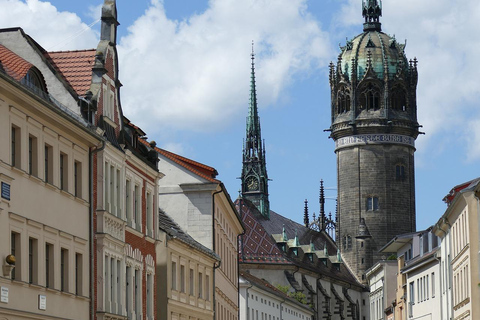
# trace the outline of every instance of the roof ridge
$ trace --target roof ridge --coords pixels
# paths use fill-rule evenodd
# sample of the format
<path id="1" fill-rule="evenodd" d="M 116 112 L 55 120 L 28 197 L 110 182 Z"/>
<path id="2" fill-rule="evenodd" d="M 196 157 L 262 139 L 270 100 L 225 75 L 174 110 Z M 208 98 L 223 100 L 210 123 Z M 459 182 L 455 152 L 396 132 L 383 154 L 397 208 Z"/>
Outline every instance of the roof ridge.
<path id="1" fill-rule="evenodd" d="M 46 51 L 50 54 L 51 53 L 55 54 L 56 53 L 66 53 L 81 52 L 85 52 L 96 51 L 96 49 L 94 48 L 90 49 L 85 49 L 69 50 L 52 51 Z"/>

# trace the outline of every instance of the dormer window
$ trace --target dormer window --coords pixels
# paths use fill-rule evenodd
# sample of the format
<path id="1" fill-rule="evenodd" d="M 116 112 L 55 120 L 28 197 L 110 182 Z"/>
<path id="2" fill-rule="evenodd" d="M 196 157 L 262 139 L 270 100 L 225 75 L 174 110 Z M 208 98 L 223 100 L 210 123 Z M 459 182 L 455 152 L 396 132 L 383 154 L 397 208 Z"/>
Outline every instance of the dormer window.
<path id="1" fill-rule="evenodd" d="M 37 69 L 32 67 L 27 73 L 23 79 L 22 80 L 23 83 L 36 92 L 42 92 L 46 93 L 47 92 L 45 83 L 41 74 Z"/>

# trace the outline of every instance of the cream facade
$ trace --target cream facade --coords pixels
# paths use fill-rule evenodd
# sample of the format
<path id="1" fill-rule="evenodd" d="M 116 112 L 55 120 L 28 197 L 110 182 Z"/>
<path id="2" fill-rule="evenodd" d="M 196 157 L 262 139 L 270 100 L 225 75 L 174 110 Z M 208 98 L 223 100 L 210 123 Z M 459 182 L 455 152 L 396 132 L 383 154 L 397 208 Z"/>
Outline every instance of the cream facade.
<path id="1" fill-rule="evenodd" d="M 156 248 L 157 260 L 157 276 L 158 280 L 157 291 L 158 302 L 157 307 L 157 314 L 160 319 L 174 320 L 181 319 L 211 320 L 214 316 L 214 266 L 218 265 L 220 258 L 212 251 L 201 245 L 188 235 L 167 215 L 161 212 L 159 216 L 159 234 Z"/>
<path id="2" fill-rule="evenodd" d="M 0 31 L 0 44 L 10 50 L 8 59 L 4 56 L 0 57 L 2 67 L 0 72 L 0 179 L 2 191 L 0 201 L 0 256 L 2 267 L 0 278 L 2 297 L 0 304 L 0 319 L 87 319 L 89 315 L 89 259 L 90 234 L 89 229 L 90 208 L 89 197 L 89 153 L 100 144 L 101 138 L 77 115 L 81 112 L 71 112 L 77 106 L 71 91 L 60 78 L 52 73 L 52 68 L 43 57 L 41 48 L 18 28 Z M 29 67 L 25 73 L 9 64 L 12 60 Z M 15 257 L 15 265 L 6 261 L 7 254 Z M 69 106 L 59 105 L 58 100 L 64 100 Z"/>
<path id="3" fill-rule="evenodd" d="M 480 298 L 479 275 L 478 271 L 479 265 L 479 217 L 478 213 L 480 202 L 480 179 L 477 178 L 454 188 L 445 199 L 449 207 L 434 227 L 434 231 L 442 240 L 442 245 L 446 245 L 442 251 L 446 256 L 442 262 L 441 288 L 442 292 L 442 316 L 445 320 L 450 313 L 454 319 L 477 319 L 480 315 L 480 306 L 477 302 Z M 454 309 L 451 314 L 448 309 Z"/>

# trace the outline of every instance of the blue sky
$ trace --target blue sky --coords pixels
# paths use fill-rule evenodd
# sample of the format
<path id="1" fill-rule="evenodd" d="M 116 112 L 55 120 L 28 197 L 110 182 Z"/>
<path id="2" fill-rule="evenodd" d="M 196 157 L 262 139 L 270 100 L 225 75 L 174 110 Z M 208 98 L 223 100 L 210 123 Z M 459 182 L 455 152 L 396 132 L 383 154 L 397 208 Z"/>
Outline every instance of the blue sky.
<path id="1" fill-rule="evenodd" d="M 297 221 L 302 222 L 304 201 L 308 199 L 310 212 L 318 213 L 319 180 L 323 179 L 327 188 L 326 211 L 335 211 L 336 181 L 336 161 L 333 142 L 323 130 L 330 126 L 330 98 L 328 80 L 328 63 L 337 59 L 340 44 L 362 32 L 361 0 L 134 0 L 118 0 L 120 73 L 122 87 L 122 105 L 126 116 L 146 131 L 150 140 L 154 140 L 162 147 L 216 168 L 233 200 L 237 197 L 240 184 L 242 142 L 245 135 L 245 120 L 248 109 L 251 40 L 255 40 L 257 89 L 262 135 L 266 143 L 271 209 Z M 480 45 L 472 35 L 480 35 L 480 2 L 473 0 L 383 0 L 382 30 L 396 37 L 401 43 L 407 40 L 406 55 L 419 60 L 418 117 L 425 133 L 417 139 L 416 174 L 417 228 L 422 229 L 436 222 L 446 209 L 442 199 L 453 186 L 479 176 L 480 142 L 480 85 L 477 74 Z M 47 50 L 68 50 L 97 47 L 101 0 L 66 1 L 0 0 L 0 27 L 20 26 Z"/>

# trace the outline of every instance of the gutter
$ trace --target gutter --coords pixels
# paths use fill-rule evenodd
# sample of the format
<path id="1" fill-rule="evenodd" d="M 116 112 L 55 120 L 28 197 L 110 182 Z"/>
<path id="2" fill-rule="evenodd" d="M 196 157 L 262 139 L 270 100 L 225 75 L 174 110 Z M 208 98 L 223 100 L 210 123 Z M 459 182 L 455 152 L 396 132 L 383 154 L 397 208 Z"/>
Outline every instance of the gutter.
<path id="1" fill-rule="evenodd" d="M 90 150 L 89 160 L 89 181 L 90 179 L 89 188 L 89 201 L 90 205 L 89 224 L 89 232 L 90 254 L 90 268 L 89 272 L 90 278 L 90 297 L 91 313 L 90 311 L 91 320 L 95 320 L 95 311 L 94 304 L 95 300 L 94 283 L 94 274 L 93 276 L 94 268 L 94 231 L 93 220 L 94 210 L 93 205 L 94 195 L 93 191 L 94 187 L 93 172 L 93 159 L 95 154 L 105 149 L 106 144 L 105 140 L 101 139 L 102 145 L 99 149 L 98 147 L 93 150 Z"/>

